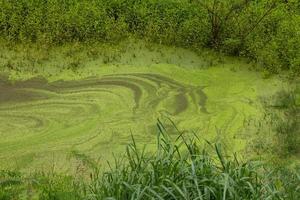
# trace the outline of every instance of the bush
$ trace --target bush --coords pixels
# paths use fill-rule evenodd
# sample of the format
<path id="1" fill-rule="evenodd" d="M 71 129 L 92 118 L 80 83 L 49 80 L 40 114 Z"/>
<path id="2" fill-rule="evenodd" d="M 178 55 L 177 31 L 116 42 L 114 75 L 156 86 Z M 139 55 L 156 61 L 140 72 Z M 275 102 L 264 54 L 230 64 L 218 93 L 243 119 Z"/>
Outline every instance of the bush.
<path id="1" fill-rule="evenodd" d="M 0 0 L 0 36 L 11 41 L 28 42 L 38 42 L 52 44 L 59 44 L 67 42 L 95 40 L 105 42 L 117 42 L 130 34 L 159 43 L 196 48 L 208 47 L 234 55 L 244 55 L 260 63 L 261 67 L 273 73 L 279 73 L 283 71 L 288 71 L 295 75 L 300 74 L 300 48 L 300 23 L 299 2 L 295 0 L 291 1 L 268 0 L 258 1 L 231 0 L 227 1 L 213 0 L 196 0 L 147 0 L 143 1 L 137 0 L 113 0 L 109 1 L 99 0 L 51 0 L 47 1 L 39 0 L 29 0 L 12 1 Z"/>

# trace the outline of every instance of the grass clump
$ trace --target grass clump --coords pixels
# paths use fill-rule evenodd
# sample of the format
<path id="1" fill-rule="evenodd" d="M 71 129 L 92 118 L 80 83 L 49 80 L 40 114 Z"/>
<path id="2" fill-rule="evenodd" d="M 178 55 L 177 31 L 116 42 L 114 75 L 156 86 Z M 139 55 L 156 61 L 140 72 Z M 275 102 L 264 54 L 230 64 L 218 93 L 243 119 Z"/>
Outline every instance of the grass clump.
<path id="1" fill-rule="evenodd" d="M 296 176 L 290 176 L 294 182 L 288 185 L 283 180 L 277 180 L 268 175 L 275 175 L 270 173 L 260 164 L 254 161 L 240 162 L 236 156 L 228 157 L 218 144 L 214 145 L 208 143 L 206 150 L 199 146 L 199 140 L 196 136 L 192 137 L 187 137 L 182 133 L 174 140 L 169 137 L 168 133 L 162 124 L 158 122 L 159 133 L 157 139 L 157 148 L 155 152 L 148 152 L 144 149 L 138 148 L 133 137 L 131 144 L 126 147 L 126 156 L 122 160 L 116 159 L 114 164 L 109 164 L 109 169 L 104 172 L 92 161 L 86 156 L 76 153 L 76 158 L 82 161 L 86 168 L 85 173 L 78 173 L 72 176 L 43 173 L 36 173 L 28 176 L 10 172 L 2 172 L 0 179 L 0 198 L 5 199 L 100 199 L 183 199 L 270 199 L 298 198 L 297 193 L 299 190 L 296 185 L 300 178 Z M 280 183 L 276 185 L 275 180 Z M 286 187 L 291 188 L 288 191 Z"/>
<path id="2" fill-rule="evenodd" d="M 258 166 L 254 163 L 239 163 L 235 156 L 234 160 L 226 158 L 222 152 L 221 147 L 215 144 L 215 155 L 211 155 L 208 151 L 204 150 L 197 145 L 197 139 L 185 139 L 181 134 L 177 139 L 178 144 L 173 144 L 162 126 L 158 123 L 160 131 L 158 138 L 158 146 L 155 154 L 146 154 L 145 151 L 139 151 L 134 141 L 127 148 L 127 158 L 125 163 L 119 164 L 109 172 L 104 174 L 99 177 L 94 178 L 94 184 L 91 189 L 98 198 L 110 197 L 112 199 L 252 199 L 267 198 L 272 196 L 271 188 L 266 187 L 256 171 Z"/>

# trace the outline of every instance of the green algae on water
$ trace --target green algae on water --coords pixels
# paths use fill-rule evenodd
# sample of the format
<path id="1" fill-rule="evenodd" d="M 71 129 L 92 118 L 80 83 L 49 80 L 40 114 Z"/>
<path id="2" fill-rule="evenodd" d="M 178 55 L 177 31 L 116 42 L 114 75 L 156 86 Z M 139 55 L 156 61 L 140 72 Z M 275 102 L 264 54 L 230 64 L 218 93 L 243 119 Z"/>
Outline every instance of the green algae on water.
<path id="1" fill-rule="evenodd" d="M 243 128 L 244 121 L 249 117 L 259 117 L 263 113 L 257 102 L 257 96 L 266 91 L 275 90 L 282 83 L 275 79 L 263 80 L 259 74 L 243 69 L 248 65 L 241 61 L 229 60 L 220 62 L 210 61 L 206 53 L 197 54 L 187 50 L 161 46 L 153 46 L 150 51 L 143 43 L 118 47 L 110 47 L 106 50 L 102 47 L 92 47 L 93 51 L 89 48 L 75 46 L 73 50 L 66 47 L 60 47 L 41 60 L 33 62 L 35 66 L 22 69 L 0 69 L 11 79 L 1 78 L 0 85 L 0 149 L 1 167 L 17 167 L 22 169 L 40 167 L 44 167 L 54 162 L 60 167 L 64 168 L 70 165 L 66 159 L 71 151 L 76 150 L 93 155 L 99 155 L 103 161 L 111 159 L 111 153 L 122 153 L 124 146 L 130 142 L 132 133 L 140 145 L 155 145 L 156 119 L 161 119 L 167 123 L 169 119 L 175 122 L 180 130 L 192 130 L 200 137 L 212 141 L 222 140 L 232 151 L 241 151 L 245 145 L 246 140 L 238 134 Z M 77 55 L 81 60 L 65 61 L 65 56 L 73 60 Z M 6 52 L 6 59 L 13 57 Z M 231 70 L 233 66 L 240 70 Z M 108 57 L 110 61 L 104 62 Z M 21 55 L 14 53 L 16 57 Z"/>

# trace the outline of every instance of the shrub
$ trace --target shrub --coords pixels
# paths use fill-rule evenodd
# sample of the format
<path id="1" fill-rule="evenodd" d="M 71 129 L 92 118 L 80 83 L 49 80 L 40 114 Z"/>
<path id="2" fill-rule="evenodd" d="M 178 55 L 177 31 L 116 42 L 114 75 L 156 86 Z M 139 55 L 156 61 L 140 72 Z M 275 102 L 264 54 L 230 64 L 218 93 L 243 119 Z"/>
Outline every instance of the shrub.
<path id="1" fill-rule="evenodd" d="M 28 42 L 38 42 L 52 44 L 59 44 L 67 42 L 95 40 L 105 42 L 117 42 L 130 34 L 159 43 L 196 48 L 208 47 L 223 51 L 232 55 L 244 55 L 260 63 L 262 68 L 274 73 L 278 73 L 284 70 L 289 71 L 295 75 L 299 74 L 300 41 L 299 36 L 300 22 L 299 3 L 295 1 L 280 1 L 274 0 L 252 1 L 237 0 L 223 1 L 217 0 L 191 1 L 185 0 L 181 1 L 175 0 L 114 0 L 110 1 L 98 0 L 65 0 L 51 0 L 47 1 L 39 0 L 30 0 L 10 1 L 0 0 L 0 36 L 11 41 Z"/>

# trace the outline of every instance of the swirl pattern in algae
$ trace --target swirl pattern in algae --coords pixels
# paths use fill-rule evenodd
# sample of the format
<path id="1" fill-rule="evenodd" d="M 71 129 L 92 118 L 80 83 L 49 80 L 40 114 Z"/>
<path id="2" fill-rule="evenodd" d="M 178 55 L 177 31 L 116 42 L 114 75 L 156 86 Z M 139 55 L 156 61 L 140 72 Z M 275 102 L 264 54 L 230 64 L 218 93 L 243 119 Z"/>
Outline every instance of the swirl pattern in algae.
<path id="1" fill-rule="evenodd" d="M 181 130 L 193 130 L 202 137 L 211 140 L 222 139 L 231 147 L 236 150 L 237 143 L 242 143 L 242 139 L 236 137 L 237 133 L 243 126 L 244 120 L 250 115 L 258 115 L 259 111 L 255 103 L 258 92 L 257 86 L 264 85 L 264 81 L 257 79 L 256 74 L 245 77 L 240 73 L 224 69 L 216 69 L 189 71 L 172 66 L 172 73 L 163 72 L 162 67 L 158 66 L 157 71 L 154 66 L 151 70 L 142 68 L 135 70 L 121 70 L 116 73 L 107 73 L 90 78 L 49 82 L 42 78 L 34 78 L 29 80 L 12 83 L 4 78 L 0 78 L 0 156 L 1 162 L 0 167 L 8 167 L 33 168 L 55 163 L 66 168 L 66 156 L 73 150 L 78 150 L 93 155 L 100 155 L 103 160 L 109 160 L 112 152 L 119 154 L 124 150 L 124 146 L 130 142 L 132 133 L 139 145 L 155 145 L 156 123 L 157 118 L 171 118 Z M 167 71 L 167 65 L 163 70 Z"/>

